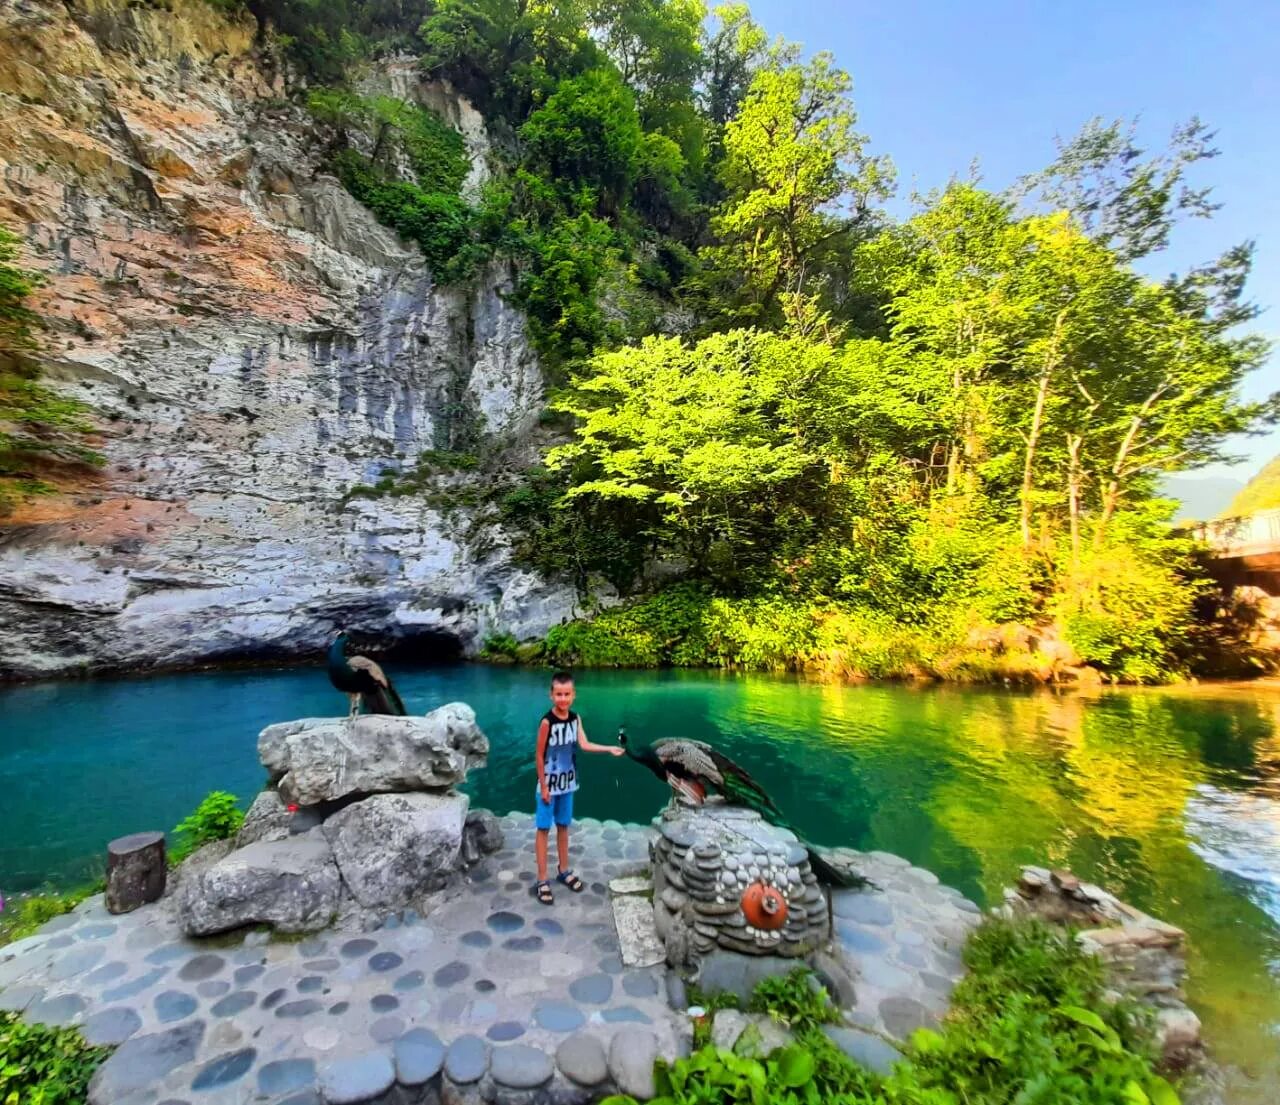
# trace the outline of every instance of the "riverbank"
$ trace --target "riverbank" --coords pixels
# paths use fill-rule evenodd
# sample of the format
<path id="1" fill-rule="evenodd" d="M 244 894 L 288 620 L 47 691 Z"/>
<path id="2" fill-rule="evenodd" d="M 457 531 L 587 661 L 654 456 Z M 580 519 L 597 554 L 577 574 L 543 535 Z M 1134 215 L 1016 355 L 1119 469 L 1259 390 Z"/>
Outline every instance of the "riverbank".
<path id="1" fill-rule="evenodd" d="M 1241 1072 L 1235 1100 L 1263 1105 L 1280 1072 L 1273 1041 L 1280 1022 L 1280 896 L 1280 855 L 1265 827 L 1274 823 L 1280 722 L 1274 689 L 1251 693 L 1247 685 L 1206 685 L 1183 694 L 1156 687 L 1046 693 L 951 684 L 849 683 L 800 677 L 670 669 L 654 671 L 600 670 L 579 672 L 578 705 L 592 740 L 607 743 L 622 725 L 636 742 L 673 734 L 708 740 L 768 783 L 770 795 L 805 839 L 900 854 L 984 906 L 996 904 L 1023 864 L 1053 860 L 1189 933 L 1192 997 L 1215 1053 Z M 30 684 L 4 690 L 0 774 L 7 781 L 4 831 L 0 836 L 0 887 L 6 895 L 51 884 L 68 887 L 84 882 L 108 839 L 140 829 L 171 829 L 215 787 L 249 800 L 263 785 L 255 750 L 258 731 L 280 718 L 345 714 L 346 704 L 318 667 Z M 491 743 L 490 764 L 464 784 L 475 807 L 531 811 L 528 777 L 533 726 L 546 708 L 546 669 L 469 663 L 440 668 L 394 669 L 397 686 L 413 715 L 457 699 L 470 702 Z M 583 816 L 641 822 L 666 799 L 661 784 L 625 759 L 586 757 L 577 811 Z"/>

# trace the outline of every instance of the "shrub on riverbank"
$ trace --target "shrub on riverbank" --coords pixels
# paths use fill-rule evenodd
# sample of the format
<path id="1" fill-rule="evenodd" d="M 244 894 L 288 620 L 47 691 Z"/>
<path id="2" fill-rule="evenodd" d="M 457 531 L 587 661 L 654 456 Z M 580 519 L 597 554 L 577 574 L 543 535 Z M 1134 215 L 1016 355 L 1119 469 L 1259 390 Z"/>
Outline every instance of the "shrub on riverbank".
<path id="1" fill-rule="evenodd" d="M 1066 934 L 1038 923 L 988 920 L 970 936 L 963 955 L 970 972 L 954 992 L 952 1009 L 938 1031 L 917 1030 L 890 1076 L 878 1076 L 848 1059 L 821 1030 L 830 1019 L 830 1007 L 800 974 L 762 984 L 750 1005 L 788 1024 L 797 1042 L 762 1058 L 751 1056 L 751 1042 L 736 1044 L 739 1054 L 707 1045 L 688 1058 L 655 1067 L 656 1105 L 701 1105 L 712 1100 L 723 1105 L 926 1105 L 1011 1105 L 1029 1102 L 1070 1102 L 1074 1105 L 1178 1105 L 1178 1094 L 1154 1069 L 1152 1040 L 1147 1020 L 1133 1005 L 1105 1001 L 1103 968 Z M 634 1099 L 621 1095 L 606 1099 L 605 1105 L 635 1105 Z"/>
<path id="2" fill-rule="evenodd" d="M 77 1030 L 25 1024 L 17 1014 L 0 1012 L 0 1103 L 7 1105 L 81 1105 L 86 1101 L 89 1082 L 97 1068 L 110 1055 L 110 1048 L 89 1046 Z"/>
<path id="3" fill-rule="evenodd" d="M 236 805 L 238 799 L 234 795 L 220 791 L 213 791 L 208 794 L 191 814 L 177 825 L 174 830 L 177 840 L 170 852 L 170 862 L 176 865 L 184 860 L 199 848 L 209 843 L 230 838 L 238 832 L 244 821 L 245 815 Z"/>
<path id="4" fill-rule="evenodd" d="M 915 611 L 916 622 L 866 605 L 783 596 L 721 597 L 696 584 L 681 584 L 587 619 L 551 628 L 545 639 L 546 652 L 557 665 L 592 667 L 712 667 L 747 670 L 808 672 L 825 676 L 855 678 L 932 678 L 976 682 L 1000 680 L 1036 682 L 1063 677 L 1066 668 L 1088 665 L 1114 679 L 1127 682 L 1158 682 L 1186 674 L 1189 660 L 1175 649 L 1187 624 L 1193 588 L 1177 594 L 1180 583 L 1167 572 L 1153 582 L 1133 570 L 1112 588 L 1093 580 L 1061 598 L 1057 619 L 998 624 L 983 618 L 972 603 L 946 603 Z"/>

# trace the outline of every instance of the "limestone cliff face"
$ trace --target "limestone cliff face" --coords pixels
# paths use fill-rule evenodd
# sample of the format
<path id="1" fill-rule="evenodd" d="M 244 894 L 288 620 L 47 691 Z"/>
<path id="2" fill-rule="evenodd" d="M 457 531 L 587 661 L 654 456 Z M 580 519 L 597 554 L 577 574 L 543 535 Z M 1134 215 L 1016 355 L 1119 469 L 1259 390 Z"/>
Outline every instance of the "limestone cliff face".
<path id="1" fill-rule="evenodd" d="M 346 491 L 454 441 L 460 425 L 476 425 L 507 443 L 523 440 L 543 403 L 541 379 L 520 312 L 509 301 L 513 275 L 498 263 L 467 288 L 436 286 L 417 252 L 381 226 L 318 166 L 322 148 L 307 117 L 283 98 L 284 84 L 256 49 L 253 20 L 228 17 L 201 0 L 141 4 L 120 0 L 16 0 L 0 7 L 0 221 L 27 239 L 27 263 L 49 277 L 36 305 L 51 322 L 45 353 L 47 378 L 100 411 L 105 469 L 77 489 L 24 510 L 0 530 L 0 675 L 36 675 L 104 667 L 186 663 L 223 656 L 300 653 L 318 647 L 337 623 L 397 637 L 446 632 L 470 650 L 493 628 L 532 636 L 572 612 L 576 596 L 513 567 L 503 537 L 460 510 L 446 516 L 419 499 L 342 500 Z M 475 182 L 485 173 L 483 121 L 447 89 L 421 87 L 411 68 L 390 66 L 379 79 L 440 109 L 466 134 Z"/>

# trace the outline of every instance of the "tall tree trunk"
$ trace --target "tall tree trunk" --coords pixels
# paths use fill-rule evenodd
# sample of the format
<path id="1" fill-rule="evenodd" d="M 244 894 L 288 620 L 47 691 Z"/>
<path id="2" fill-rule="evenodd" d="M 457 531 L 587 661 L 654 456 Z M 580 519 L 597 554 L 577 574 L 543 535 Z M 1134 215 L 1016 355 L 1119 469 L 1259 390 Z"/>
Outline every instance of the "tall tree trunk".
<path id="1" fill-rule="evenodd" d="M 1067 437 L 1068 459 L 1068 491 L 1070 536 L 1073 572 L 1079 569 L 1080 541 L 1080 529 L 1082 473 L 1080 454 L 1084 435 L 1068 433 Z"/>
<path id="2" fill-rule="evenodd" d="M 1124 478 L 1130 474 L 1128 466 L 1129 458 L 1139 431 L 1143 426 L 1152 406 L 1168 388 L 1170 382 L 1167 378 L 1145 399 L 1137 413 L 1133 416 L 1124 438 L 1117 449 L 1104 490 L 1102 500 L 1102 509 L 1094 535 L 1094 548 L 1101 547 L 1107 527 L 1119 503 Z"/>
<path id="3" fill-rule="evenodd" d="M 1041 432 L 1050 379 L 1050 372 L 1045 372 L 1040 378 L 1032 424 L 1026 440 L 1025 460 L 1021 496 L 1021 515 L 1020 522 L 1023 548 L 1028 549 L 1031 544 L 1031 518 L 1032 510 L 1031 499 L 1033 488 L 1033 468 L 1036 451 Z"/>

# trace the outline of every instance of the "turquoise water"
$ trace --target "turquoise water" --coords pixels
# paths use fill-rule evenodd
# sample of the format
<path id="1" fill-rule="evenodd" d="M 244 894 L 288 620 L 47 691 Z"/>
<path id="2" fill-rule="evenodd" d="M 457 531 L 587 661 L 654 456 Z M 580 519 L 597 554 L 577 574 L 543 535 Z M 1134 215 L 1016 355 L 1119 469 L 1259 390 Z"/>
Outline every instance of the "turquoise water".
<path id="1" fill-rule="evenodd" d="M 1193 999 L 1218 1054 L 1234 1065 L 1237 1101 L 1272 1101 L 1264 1087 L 1280 1085 L 1280 693 L 1265 688 L 1111 693 L 1089 697 L 948 688 L 829 684 L 706 673 L 600 672 L 581 679 L 577 706 L 592 740 L 611 743 L 621 723 L 637 741 L 680 734 L 712 741 L 750 768 L 800 830 L 815 842 L 891 850 L 929 868 L 979 902 L 992 903 L 1025 862 L 1065 866 L 1186 929 L 1193 941 Z M 211 788 L 231 790 L 246 803 L 265 781 L 256 757 L 256 733 L 269 722 L 346 711 L 319 668 L 43 684 L 0 690 L 0 890 L 9 893 L 46 884 L 71 884 L 97 873 L 106 840 L 136 830 L 173 827 Z M 501 811 L 532 808 L 532 735 L 548 701 L 545 672 L 462 665 L 393 673 L 413 713 L 459 698 L 471 704 L 492 744 L 491 760 L 466 785 L 475 804 Z M 646 822 L 666 799 L 663 787 L 637 764 L 602 756 L 582 756 L 579 814 Z"/>

